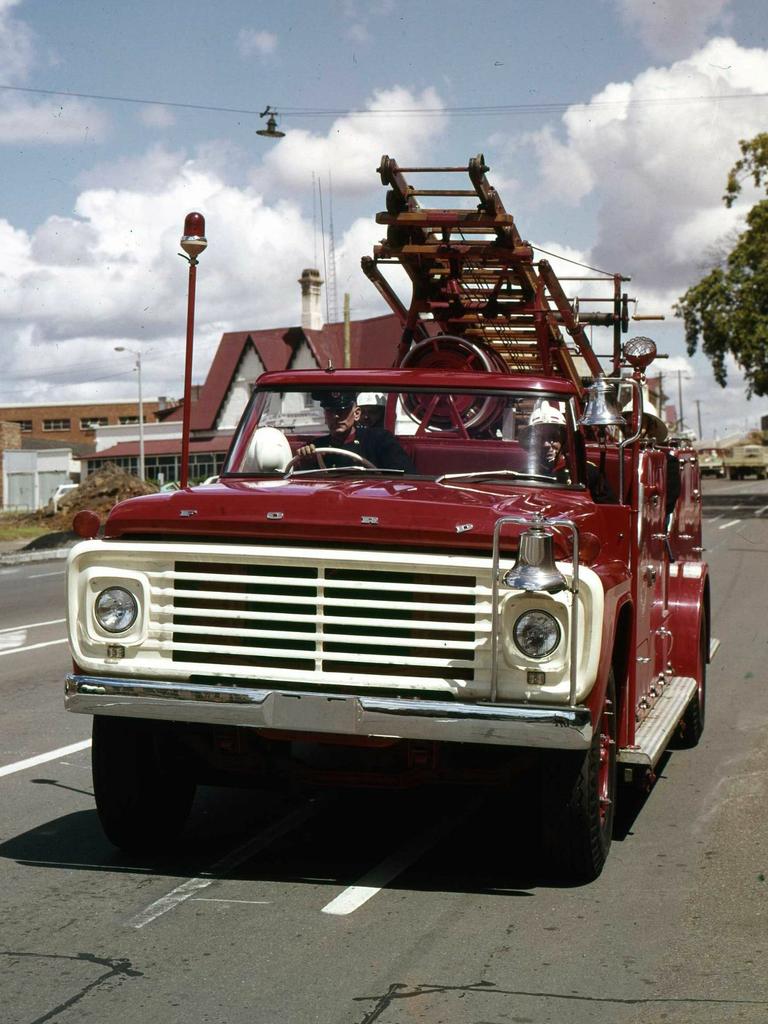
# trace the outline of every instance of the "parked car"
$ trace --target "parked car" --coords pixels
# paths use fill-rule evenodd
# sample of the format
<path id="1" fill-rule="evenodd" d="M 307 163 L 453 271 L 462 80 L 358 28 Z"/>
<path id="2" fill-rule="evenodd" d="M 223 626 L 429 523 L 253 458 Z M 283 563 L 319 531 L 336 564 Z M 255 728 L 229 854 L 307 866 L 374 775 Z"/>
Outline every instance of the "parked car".
<path id="1" fill-rule="evenodd" d="M 77 488 L 80 485 L 73 483 L 69 483 L 67 484 L 59 484 L 56 488 L 48 503 L 48 508 L 55 515 L 58 511 L 59 502 L 64 495 Z"/>

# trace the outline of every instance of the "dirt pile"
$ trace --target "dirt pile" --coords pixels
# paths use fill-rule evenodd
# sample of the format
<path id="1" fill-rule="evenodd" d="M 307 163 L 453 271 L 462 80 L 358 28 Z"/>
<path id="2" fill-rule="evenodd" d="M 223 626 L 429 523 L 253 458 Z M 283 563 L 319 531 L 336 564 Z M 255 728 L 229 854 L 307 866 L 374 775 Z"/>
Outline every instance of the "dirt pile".
<path id="1" fill-rule="evenodd" d="M 58 500 L 58 511 L 54 513 L 52 507 L 18 515 L 17 520 L 20 524 L 38 525 L 43 529 L 53 532 L 72 529 L 72 520 L 81 509 L 89 509 L 98 513 L 102 521 L 113 506 L 127 498 L 134 498 L 138 495 L 153 495 L 159 490 L 156 484 L 143 481 L 110 462 L 96 472 L 87 476 L 80 485 Z"/>

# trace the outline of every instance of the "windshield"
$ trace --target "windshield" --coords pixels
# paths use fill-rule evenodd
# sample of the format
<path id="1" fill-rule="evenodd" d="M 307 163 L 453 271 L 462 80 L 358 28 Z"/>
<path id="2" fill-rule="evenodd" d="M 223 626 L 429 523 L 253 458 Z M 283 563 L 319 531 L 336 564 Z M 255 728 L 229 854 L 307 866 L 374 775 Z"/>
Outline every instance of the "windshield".
<path id="1" fill-rule="evenodd" d="M 336 391 L 329 388 L 314 390 L 256 391 L 239 427 L 224 473 L 241 475 L 382 473 L 443 479 L 532 480 L 540 485 L 569 486 L 579 483 L 572 402 L 561 395 L 526 392 L 435 390 Z"/>

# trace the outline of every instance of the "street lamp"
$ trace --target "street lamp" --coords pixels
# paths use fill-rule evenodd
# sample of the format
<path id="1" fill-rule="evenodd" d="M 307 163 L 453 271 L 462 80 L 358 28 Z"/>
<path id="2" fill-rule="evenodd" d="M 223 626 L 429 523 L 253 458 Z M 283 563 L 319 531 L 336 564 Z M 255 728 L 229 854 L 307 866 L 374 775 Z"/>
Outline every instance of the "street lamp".
<path id="1" fill-rule="evenodd" d="M 114 350 L 118 352 L 128 352 L 136 357 L 136 366 L 138 378 L 138 396 L 139 418 L 139 477 L 143 482 L 145 479 L 145 461 L 144 438 L 144 420 L 143 409 L 142 386 L 141 355 L 140 351 L 122 346 L 117 346 Z"/>

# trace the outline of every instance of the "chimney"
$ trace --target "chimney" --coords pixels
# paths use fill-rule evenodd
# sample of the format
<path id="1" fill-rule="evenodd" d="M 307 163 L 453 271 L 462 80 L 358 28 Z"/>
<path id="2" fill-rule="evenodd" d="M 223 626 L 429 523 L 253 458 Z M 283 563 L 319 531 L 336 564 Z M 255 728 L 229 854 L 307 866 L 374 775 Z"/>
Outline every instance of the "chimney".
<path id="1" fill-rule="evenodd" d="M 321 287 L 324 283 L 318 269 L 308 268 L 303 270 L 299 282 L 301 286 L 302 297 L 301 328 L 312 330 L 321 330 L 324 324 L 321 300 Z"/>

